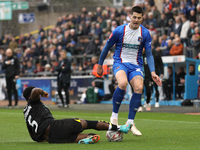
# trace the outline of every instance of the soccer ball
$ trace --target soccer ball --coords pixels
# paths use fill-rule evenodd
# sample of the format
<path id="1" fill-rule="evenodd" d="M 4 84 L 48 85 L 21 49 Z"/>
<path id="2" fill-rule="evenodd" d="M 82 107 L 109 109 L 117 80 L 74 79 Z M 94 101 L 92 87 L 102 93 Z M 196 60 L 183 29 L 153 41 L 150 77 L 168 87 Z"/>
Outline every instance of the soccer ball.
<path id="1" fill-rule="evenodd" d="M 119 142 L 123 140 L 123 133 L 118 131 L 107 131 L 106 134 L 107 140 L 110 142 Z"/>

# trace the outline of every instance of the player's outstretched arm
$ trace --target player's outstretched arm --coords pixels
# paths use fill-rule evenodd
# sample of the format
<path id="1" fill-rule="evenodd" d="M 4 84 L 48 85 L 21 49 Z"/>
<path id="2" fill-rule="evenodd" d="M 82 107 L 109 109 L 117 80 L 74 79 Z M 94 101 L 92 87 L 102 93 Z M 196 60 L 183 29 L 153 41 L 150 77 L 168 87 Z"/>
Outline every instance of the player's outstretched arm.
<path id="1" fill-rule="evenodd" d="M 31 93 L 30 98 L 31 98 L 33 102 L 34 101 L 40 100 L 40 96 L 47 98 L 49 97 L 49 94 L 45 91 L 44 91 L 40 88 L 34 88 Z"/>

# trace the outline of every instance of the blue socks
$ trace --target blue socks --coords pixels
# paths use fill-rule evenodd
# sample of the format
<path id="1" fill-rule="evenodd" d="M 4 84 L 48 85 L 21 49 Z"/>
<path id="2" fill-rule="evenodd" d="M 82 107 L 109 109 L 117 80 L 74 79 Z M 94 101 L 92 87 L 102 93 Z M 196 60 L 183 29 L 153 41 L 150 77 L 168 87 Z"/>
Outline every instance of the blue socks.
<path id="1" fill-rule="evenodd" d="M 125 90 L 121 90 L 118 86 L 117 88 L 114 92 L 113 97 L 113 111 L 114 113 L 118 113 L 119 109 L 120 106 L 123 99 Z"/>
<path id="2" fill-rule="evenodd" d="M 130 119 L 134 120 L 136 113 L 141 103 L 141 95 L 143 94 L 134 93 L 133 94 L 130 101 L 129 108 L 129 112 L 128 119 Z"/>

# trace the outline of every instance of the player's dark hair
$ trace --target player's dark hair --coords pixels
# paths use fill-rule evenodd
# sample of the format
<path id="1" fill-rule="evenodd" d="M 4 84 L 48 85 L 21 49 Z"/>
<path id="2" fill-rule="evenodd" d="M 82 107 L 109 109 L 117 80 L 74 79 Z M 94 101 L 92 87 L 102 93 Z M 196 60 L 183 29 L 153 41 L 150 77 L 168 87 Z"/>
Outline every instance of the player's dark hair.
<path id="1" fill-rule="evenodd" d="M 131 16 L 134 12 L 138 13 L 142 13 L 142 17 L 144 13 L 144 12 L 142 8 L 139 6 L 134 6 L 133 8 L 132 6 L 131 12 Z"/>
<path id="2" fill-rule="evenodd" d="M 27 102 L 29 98 L 33 88 L 36 88 L 33 86 L 29 86 L 26 88 L 25 89 L 23 92 L 23 96 L 26 100 Z"/>

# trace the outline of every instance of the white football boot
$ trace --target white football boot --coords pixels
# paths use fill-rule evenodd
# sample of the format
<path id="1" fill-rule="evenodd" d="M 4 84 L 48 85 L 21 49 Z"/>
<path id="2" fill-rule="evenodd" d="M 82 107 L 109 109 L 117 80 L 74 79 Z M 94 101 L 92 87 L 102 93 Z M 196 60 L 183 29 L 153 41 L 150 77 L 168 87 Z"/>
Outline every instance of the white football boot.
<path id="1" fill-rule="evenodd" d="M 133 135 L 140 136 L 143 134 L 136 128 L 135 124 L 132 124 L 132 126 L 130 130 L 131 131 Z"/>
<path id="2" fill-rule="evenodd" d="M 110 117 L 110 123 L 115 124 L 113 125 L 118 125 L 118 119 L 116 118 Z"/>

